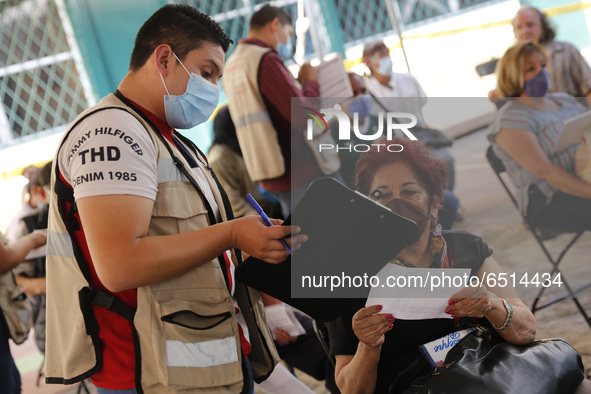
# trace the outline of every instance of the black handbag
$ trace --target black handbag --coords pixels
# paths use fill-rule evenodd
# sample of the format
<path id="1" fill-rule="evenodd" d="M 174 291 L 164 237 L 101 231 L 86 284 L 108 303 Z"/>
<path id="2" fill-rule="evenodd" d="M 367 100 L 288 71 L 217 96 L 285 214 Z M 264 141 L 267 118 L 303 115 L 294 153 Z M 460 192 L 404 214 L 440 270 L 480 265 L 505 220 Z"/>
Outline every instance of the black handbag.
<path id="1" fill-rule="evenodd" d="M 398 377 L 390 386 L 390 393 L 415 394 L 562 394 L 574 393 L 584 378 L 581 356 L 569 343 L 562 339 L 548 339 L 536 341 L 526 346 L 519 346 L 508 343 L 495 332 L 487 327 L 478 326 L 470 333 L 453 347 L 446 356 L 444 365 L 435 369 L 429 365 L 423 356 L 417 357 Z"/>

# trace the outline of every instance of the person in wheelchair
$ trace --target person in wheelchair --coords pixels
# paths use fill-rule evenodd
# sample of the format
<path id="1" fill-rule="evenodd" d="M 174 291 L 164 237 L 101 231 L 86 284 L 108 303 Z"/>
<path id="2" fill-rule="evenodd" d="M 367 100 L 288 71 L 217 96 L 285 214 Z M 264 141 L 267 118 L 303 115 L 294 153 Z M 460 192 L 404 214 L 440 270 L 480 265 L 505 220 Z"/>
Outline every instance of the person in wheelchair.
<path id="1" fill-rule="evenodd" d="M 517 189 L 517 202 L 522 214 L 535 226 L 549 229 L 559 232 L 575 232 L 591 229 L 591 184 L 577 178 L 575 170 L 575 156 L 580 143 L 555 152 L 554 147 L 562 129 L 563 122 L 572 117 L 583 112 L 587 109 L 573 97 L 565 93 L 548 93 L 550 86 L 550 77 L 547 68 L 548 54 L 542 45 L 531 42 L 523 42 L 515 45 L 507 50 L 497 66 L 497 94 L 508 99 L 508 103 L 500 109 L 489 130 L 488 138 L 492 144 L 494 153 L 503 163 L 512 181 Z"/>

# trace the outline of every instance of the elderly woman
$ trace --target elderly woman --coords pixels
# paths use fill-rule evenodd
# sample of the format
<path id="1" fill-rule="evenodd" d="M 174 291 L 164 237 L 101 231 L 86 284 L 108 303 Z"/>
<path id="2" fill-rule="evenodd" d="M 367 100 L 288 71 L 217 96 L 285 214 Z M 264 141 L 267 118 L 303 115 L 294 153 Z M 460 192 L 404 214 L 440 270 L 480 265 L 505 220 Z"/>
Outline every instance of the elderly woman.
<path id="1" fill-rule="evenodd" d="M 549 93 L 550 79 L 546 66 L 548 58 L 545 48 L 535 43 L 526 42 L 518 44 L 507 50 L 497 66 L 497 91 L 500 97 L 512 98 L 500 110 L 496 119 L 490 129 L 489 139 L 497 156 L 503 161 L 509 175 L 517 188 L 518 203 L 523 215 L 527 217 L 534 225 L 564 232 L 591 229 L 591 184 L 578 179 L 574 174 L 575 156 L 577 145 L 555 152 L 553 148 L 562 129 L 563 122 L 568 119 L 586 110 L 574 97 L 564 93 Z"/>
<path id="2" fill-rule="evenodd" d="M 481 287 L 473 290 L 468 298 L 462 298 L 458 293 L 448 300 L 449 306 L 446 311 L 452 318 L 444 319 L 406 320 L 396 319 L 391 314 L 381 313 L 381 305 L 366 305 L 366 299 L 351 300 L 349 310 L 329 325 L 331 353 L 335 355 L 337 384 L 343 393 L 381 393 L 388 392 L 389 385 L 413 359 L 419 355 L 419 346 L 451 333 L 456 330 L 460 317 L 478 318 L 482 324 L 492 325 L 504 339 L 515 344 L 528 344 L 535 339 L 535 321 L 533 315 L 510 287 Z M 485 272 L 498 275 L 502 271 L 491 256 L 492 252 L 479 237 L 463 232 L 437 232 L 437 213 L 442 201 L 445 182 L 444 164 L 434 158 L 421 143 L 395 138 L 394 142 L 404 146 L 403 152 L 395 153 L 377 149 L 375 145 L 360 157 L 356 171 L 358 191 L 374 198 L 380 203 L 399 213 L 403 211 L 419 224 L 420 236 L 416 242 L 403 250 L 390 263 L 409 267 L 432 268 L 467 268 L 471 270 L 471 274 L 482 278 Z"/>

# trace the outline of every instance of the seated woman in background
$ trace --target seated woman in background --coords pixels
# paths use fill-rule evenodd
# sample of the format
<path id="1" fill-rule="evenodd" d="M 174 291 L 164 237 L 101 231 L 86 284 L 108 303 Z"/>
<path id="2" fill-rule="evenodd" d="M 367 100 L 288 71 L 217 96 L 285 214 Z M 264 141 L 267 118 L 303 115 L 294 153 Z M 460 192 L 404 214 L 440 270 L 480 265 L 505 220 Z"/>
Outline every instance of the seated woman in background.
<path id="1" fill-rule="evenodd" d="M 497 92 L 500 97 L 511 98 L 499 111 L 497 117 L 491 126 L 488 138 L 492 142 L 495 154 L 502 160 L 509 175 L 517 188 L 517 200 L 522 213 L 535 225 L 563 232 L 585 230 L 591 230 L 591 184 L 578 179 L 575 174 L 575 156 L 578 144 L 556 152 L 553 150 L 565 120 L 583 112 L 587 109 L 570 95 L 563 93 L 548 93 L 550 78 L 546 69 L 547 55 L 543 47 L 535 43 L 519 43 L 507 50 L 497 66 Z"/>
<path id="2" fill-rule="evenodd" d="M 505 340 L 515 344 L 528 344 L 535 339 L 535 323 L 534 316 L 518 297 L 514 289 L 510 287 L 481 287 L 473 290 L 469 298 L 451 297 L 446 312 L 454 318 L 442 319 L 402 320 L 381 312 L 381 305 L 370 305 L 365 308 L 366 299 L 352 299 L 346 312 L 335 321 L 329 324 L 329 336 L 332 354 L 336 357 L 336 370 L 337 384 L 343 393 L 387 393 L 390 385 L 409 363 L 420 354 L 419 346 L 456 331 L 461 317 L 480 318 L 481 324 L 492 325 Z M 464 232 L 449 231 L 437 232 L 437 213 L 444 195 L 445 177 L 444 164 L 438 160 L 419 142 L 396 138 L 390 142 L 403 145 L 403 152 L 395 153 L 376 149 L 375 145 L 360 157 L 356 171 L 358 191 L 375 199 L 392 210 L 417 222 L 420 236 L 416 242 L 403 250 L 389 263 L 413 267 L 428 268 L 469 268 L 473 276 L 483 277 L 484 273 L 501 273 L 501 269 L 491 257 L 492 252 L 480 237 Z"/>

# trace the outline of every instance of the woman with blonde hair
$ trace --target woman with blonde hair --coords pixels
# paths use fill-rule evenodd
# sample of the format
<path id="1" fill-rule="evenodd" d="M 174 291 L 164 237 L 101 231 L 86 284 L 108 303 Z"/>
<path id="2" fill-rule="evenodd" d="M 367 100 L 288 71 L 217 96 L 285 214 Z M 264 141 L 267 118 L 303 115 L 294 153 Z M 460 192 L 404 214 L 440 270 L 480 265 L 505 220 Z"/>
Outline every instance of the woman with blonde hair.
<path id="1" fill-rule="evenodd" d="M 524 42 L 509 48 L 497 65 L 497 94 L 510 100 L 500 109 L 490 129 L 488 137 L 492 144 L 495 154 L 502 160 L 509 175 L 517 189 L 518 204 L 522 212 L 534 225 L 562 232 L 591 230 L 591 184 L 578 179 L 575 173 L 575 154 L 580 143 L 554 152 L 554 147 L 562 130 L 564 121 L 587 110 L 575 98 L 565 93 L 548 93 L 550 86 L 550 75 L 546 68 L 548 57 L 546 50 L 539 44 L 531 42 Z"/>

